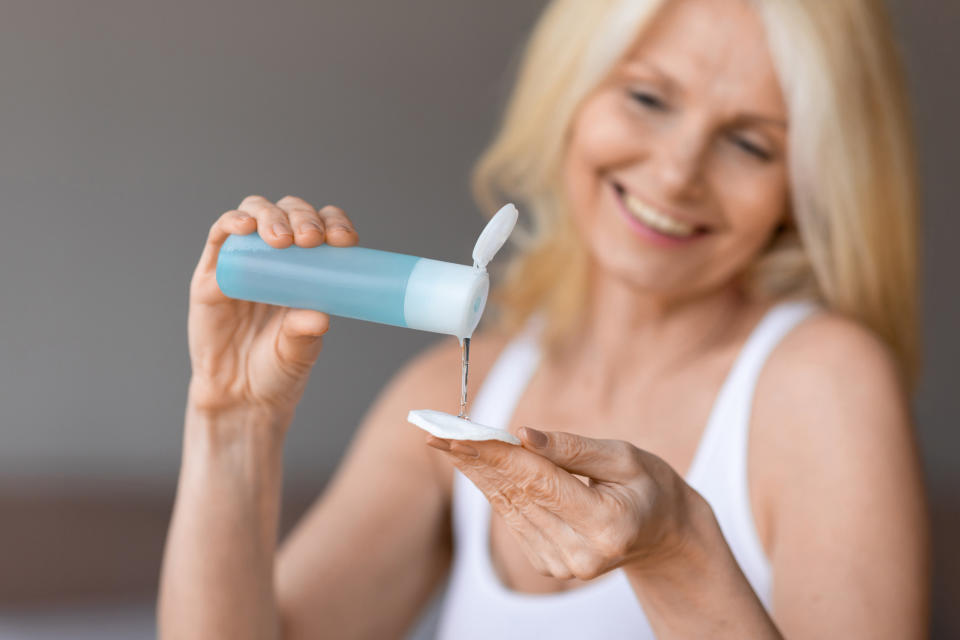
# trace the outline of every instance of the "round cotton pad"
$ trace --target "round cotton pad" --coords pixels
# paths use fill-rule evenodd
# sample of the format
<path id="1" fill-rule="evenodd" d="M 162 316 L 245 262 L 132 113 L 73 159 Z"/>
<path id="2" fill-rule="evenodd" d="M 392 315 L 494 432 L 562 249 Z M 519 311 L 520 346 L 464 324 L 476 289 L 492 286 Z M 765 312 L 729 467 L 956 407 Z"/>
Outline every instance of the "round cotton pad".
<path id="1" fill-rule="evenodd" d="M 433 410 L 411 410 L 408 415 L 408 421 L 437 437 L 447 439 L 480 441 L 485 440 L 499 440 L 510 444 L 521 445 L 520 440 L 508 432 L 504 430 L 472 422 L 447 413 Z"/>

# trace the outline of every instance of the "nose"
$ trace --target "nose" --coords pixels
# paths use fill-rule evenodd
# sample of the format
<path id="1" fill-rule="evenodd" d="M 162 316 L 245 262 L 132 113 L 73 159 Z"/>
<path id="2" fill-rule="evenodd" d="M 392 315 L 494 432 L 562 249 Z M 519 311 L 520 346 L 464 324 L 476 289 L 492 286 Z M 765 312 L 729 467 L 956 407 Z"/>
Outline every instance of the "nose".
<path id="1" fill-rule="evenodd" d="M 663 197 L 679 201 L 695 200 L 703 195 L 705 190 L 705 170 L 706 152 L 709 147 L 709 134 L 704 126 L 692 121 L 684 125 L 673 127 L 669 134 L 657 138 L 655 147 L 649 155 L 653 177 Z"/>

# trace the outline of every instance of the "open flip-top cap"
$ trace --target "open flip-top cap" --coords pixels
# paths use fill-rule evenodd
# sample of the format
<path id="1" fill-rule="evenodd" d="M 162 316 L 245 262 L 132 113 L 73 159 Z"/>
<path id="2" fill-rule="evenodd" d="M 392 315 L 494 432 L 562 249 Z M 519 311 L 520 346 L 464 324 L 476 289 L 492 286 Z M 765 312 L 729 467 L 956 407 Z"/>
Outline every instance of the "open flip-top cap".
<path id="1" fill-rule="evenodd" d="M 481 233 L 475 245 L 472 255 L 474 262 L 480 269 L 484 269 L 502 247 L 512 232 L 518 219 L 518 209 L 512 204 L 507 204 L 496 213 L 487 224 Z"/>

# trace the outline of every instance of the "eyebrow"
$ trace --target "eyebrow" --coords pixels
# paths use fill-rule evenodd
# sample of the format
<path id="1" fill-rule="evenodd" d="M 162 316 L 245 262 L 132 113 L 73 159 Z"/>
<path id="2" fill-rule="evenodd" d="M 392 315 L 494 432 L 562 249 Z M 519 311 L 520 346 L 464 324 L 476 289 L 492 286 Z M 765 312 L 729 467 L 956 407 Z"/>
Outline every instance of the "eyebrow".
<path id="1" fill-rule="evenodd" d="M 624 66 L 629 70 L 640 68 L 644 68 L 658 76 L 666 84 L 673 88 L 676 84 L 675 80 L 660 67 L 654 63 L 644 60 L 638 60 L 634 59 L 625 61 Z"/>
<path id="2" fill-rule="evenodd" d="M 736 119 L 746 122 L 769 125 L 784 129 L 788 128 L 787 122 L 777 118 L 758 114 L 746 113 L 741 115 Z"/>
<path id="3" fill-rule="evenodd" d="M 638 68 L 644 68 L 658 76 L 667 86 L 669 90 L 675 90 L 677 84 L 675 80 L 659 66 L 650 61 L 644 60 L 627 60 L 624 65 L 628 70 Z M 740 113 L 735 119 L 741 122 L 773 126 L 784 129 L 788 128 L 787 122 L 779 118 L 756 113 Z"/>

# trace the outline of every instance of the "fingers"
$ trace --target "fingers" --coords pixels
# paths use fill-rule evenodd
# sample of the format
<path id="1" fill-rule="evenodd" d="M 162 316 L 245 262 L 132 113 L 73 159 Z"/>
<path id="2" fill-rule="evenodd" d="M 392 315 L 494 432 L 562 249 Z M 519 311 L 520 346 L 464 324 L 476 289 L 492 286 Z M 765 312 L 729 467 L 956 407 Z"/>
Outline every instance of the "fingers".
<path id="1" fill-rule="evenodd" d="M 572 576 L 564 561 L 563 553 L 551 536 L 552 529 L 563 525 L 561 521 L 545 528 L 536 522 L 540 514 L 557 519 L 534 505 L 526 504 L 521 506 L 513 503 L 508 497 L 492 485 L 474 483 L 486 496 L 492 508 L 504 521 L 513 535 L 518 541 L 525 555 L 539 573 L 566 580 Z"/>
<path id="2" fill-rule="evenodd" d="M 541 455 L 568 472 L 585 476 L 601 481 L 620 483 L 624 483 L 646 474 L 639 449 L 626 441 L 593 439 L 569 433 L 541 431 L 527 427 L 522 427 L 518 434 L 526 449 Z"/>
<path id="3" fill-rule="evenodd" d="M 303 199 L 293 196 L 286 196 L 275 204 L 261 196 L 254 195 L 246 197 L 239 207 L 239 211 L 247 213 L 255 218 L 260 235 L 267 243 L 276 248 L 285 248 L 293 244 L 303 247 L 313 247 L 325 242 L 334 246 L 351 246 L 357 243 L 358 235 L 352 222 L 342 209 L 329 205 L 318 211 Z"/>
<path id="4" fill-rule="evenodd" d="M 275 204 L 286 213 L 291 227 L 293 229 L 295 242 L 299 247 L 314 247 L 322 244 L 325 238 L 325 230 L 323 221 L 314 207 L 302 199 L 294 196 L 285 196 Z"/>
<path id="5" fill-rule="evenodd" d="M 287 213 L 282 209 L 262 196 L 252 195 L 245 198 L 238 207 L 239 211 L 247 213 L 256 218 L 257 228 L 261 237 L 266 243 L 275 248 L 285 248 L 293 244 L 294 234 L 289 222 Z"/>
<path id="6" fill-rule="evenodd" d="M 230 234 L 245 235 L 251 233 L 257 228 L 256 220 L 249 214 L 235 209 L 224 213 L 211 227 L 208 234 L 207 241 L 197 268 L 197 272 L 211 272 L 215 270 L 219 251 Z"/>
<path id="7" fill-rule="evenodd" d="M 585 514 L 593 515 L 597 505 L 585 504 L 576 499 L 558 497 L 555 490 L 547 488 L 551 482 L 541 483 L 537 481 L 550 477 L 541 474 L 529 476 L 520 482 L 506 478 L 498 469 L 482 462 L 474 447 L 458 441 L 447 441 L 430 436 L 427 444 L 448 452 L 455 466 L 477 486 L 514 534 L 531 563 L 542 573 L 561 579 L 577 578 L 589 581 L 610 567 L 590 544 L 564 517 L 576 519 Z M 554 466 L 554 473 L 566 474 Z"/>
<path id="8" fill-rule="evenodd" d="M 578 498 L 570 492 L 590 492 L 589 488 L 547 460 L 521 450 L 521 456 L 508 461 L 497 458 L 497 454 L 491 454 L 490 449 L 518 450 L 519 448 L 497 442 L 465 442 L 428 436 L 426 441 L 428 445 L 446 452 L 454 465 L 490 497 L 494 494 L 501 494 L 510 504 L 523 505 L 533 505 L 550 511 L 559 510 L 562 504 L 571 505 L 570 500 Z"/>
<path id="9" fill-rule="evenodd" d="M 281 361 L 296 365 L 311 365 L 317 358 L 322 348 L 322 337 L 329 328 L 329 315 L 317 311 L 298 309 L 286 309 L 282 318 L 276 344 L 277 354 Z"/>
<path id="10" fill-rule="evenodd" d="M 428 440 L 429 444 L 447 452 L 455 465 L 486 497 L 494 511 L 502 518 L 520 545 L 529 561 L 540 573 L 562 579 L 569 579 L 572 575 L 564 560 L 564 554 L 555 540 L 567 526 L 559 518 L 538 505 L 510 483 L 489 470 L 471 452 L 476 450 L 458 441 L 446 441 L 434 438 L 435 444 Z M 445 442 L 448 448 L 439 443 Z"/>
<path id="11" fill-rule="evenodd" d="M 356 245 L 358 237 L 352 222 L 342 210 L 330 205 L 319 212 L 305 200 L 294 196 L 285 196 L 276 204 L 259 195 L 245 197 L 236 210 L 227 211 L 211 226 L 205 246 L 191 280 L 191 296 L 197 296 L 207 303 L 219 303 L 227 300 L 216 284 L 215 275 L 219 254 L 226 239 L 231 235 L 246 235 L 256 231 L 267 244 L 275 248 L 287 248 L 294 244 L 300 247 L 317 247 L 325 241 L 337 246 Z M 294 336 L 294 340 L 308 340 L 306 336 Z"/>
<path id="12" fill-rule="evenodd" d="M 208 255 L 204 255 L 204 266 L 208 269 L 211 262 L 215 264 L 219 248 L 230 234 L 246 234 L 258 230 L 262 239 L 274 248 L 285 248 L 295 244 L 301 247 L 314 247 L 326 242 L 335 246 L 350 246 L 357 243 L 358 235 L 353 224 L 341 208 L 330 205 L 318 211 L 303 199 L 293 196 L 286 196 L 275 204 L 260 195 L 252 195 L 245 198 L 236 210 L 225 212 L 211 230 L 208 240 Z"/>
<path id="13" fill-rule="evenodd" d="M 585 484 L 562 469 L 549 459 L 520 447 L 516 447 L 495 441 L 470 443 L 478 450 L 476 461 L 481 470 L 501 476 L 513 486 L 519 488 L 535 497 L 542 506 L 552 510 L 559 509 L 561 505 L 585 500 L 591 491 Z M 454 449 L 461 445 L 455 441 Z"/>
<path id="14" fill-rule="evenodd" d="M 318 213 L 324 224 L 326 232 L 326 239 L 327 243 L 333 246 L 350 246 L 357 243 L 358 236 L 354 226 L 343 210 L 335 206 L 329 205 L 322 208 Z"/>

